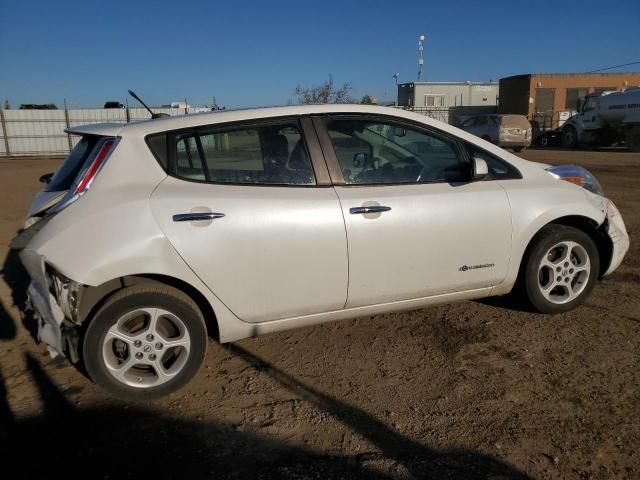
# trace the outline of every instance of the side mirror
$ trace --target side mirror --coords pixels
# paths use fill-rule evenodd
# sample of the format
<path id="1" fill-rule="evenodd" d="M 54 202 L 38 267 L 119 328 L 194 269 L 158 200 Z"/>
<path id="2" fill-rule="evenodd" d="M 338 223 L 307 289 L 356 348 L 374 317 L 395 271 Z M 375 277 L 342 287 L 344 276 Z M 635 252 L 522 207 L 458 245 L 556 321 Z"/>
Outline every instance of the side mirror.
<path id="1" fill-rule="evenodd" d="M 353 166 L 357 168 L 359 168 L 365 165 L 366 159 L 366 154 L 361 152 L 360 153 L 356 153 L 353 158 Z"/>
<path id="2" fill-rule="evenodd" d="M 488 170 L 488 166 L 485 160 L 481 158 L 477 157 L 473 157 L 472 161 L 473 165 L 472 180 L 481 180 L 488 175 L 489 171 Z"/>
<path id="3" fill-rule="evenodd" d="M 47 184 L 49 183 L 54 174 L 55 173 L 49 173 L 42 175 L 39 179 L 40 182 Z"/>

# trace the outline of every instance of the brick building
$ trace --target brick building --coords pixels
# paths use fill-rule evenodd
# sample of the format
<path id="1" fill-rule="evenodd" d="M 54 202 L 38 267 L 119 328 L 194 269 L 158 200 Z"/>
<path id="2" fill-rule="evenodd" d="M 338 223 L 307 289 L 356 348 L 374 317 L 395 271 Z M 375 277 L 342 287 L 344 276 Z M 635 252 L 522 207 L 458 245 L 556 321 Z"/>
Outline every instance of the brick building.
<path id="1" fill-rule="evenodd" d="M 605 73 L 531 74 L 518 75 L 499 79 L 499 112 L 526 115 L 531 118 L 537 115 L 547 115 L 566 110 L 577 110 L 579 99 L 590 93 L 595 93 L 608 90 L 619 90 L 630 87 L 640 86 L 640 72 L 628 73 Z"/>

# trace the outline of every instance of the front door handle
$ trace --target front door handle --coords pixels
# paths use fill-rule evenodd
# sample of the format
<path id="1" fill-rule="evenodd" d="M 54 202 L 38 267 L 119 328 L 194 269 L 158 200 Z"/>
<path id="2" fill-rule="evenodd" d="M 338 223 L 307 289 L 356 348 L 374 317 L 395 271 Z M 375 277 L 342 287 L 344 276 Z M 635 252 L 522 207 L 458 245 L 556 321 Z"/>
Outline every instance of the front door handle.
<path id="1" fill-rule="evenodd" d="M 349 209 L 350 214 L 363 214 L 376 213 L 390 211 L 392 207 L 377 205 L 373 205 L 371 206 L 353 207 Z"/>
<path id="2" fill-rule="evenodd" d="M 172 217 L 174 222 L 197 221 L 207 220 L 211 220 L 224 217 L 225 215 L 224 213 L 208 212 L 194 212 L 192 213 L 176 214 Z"/>

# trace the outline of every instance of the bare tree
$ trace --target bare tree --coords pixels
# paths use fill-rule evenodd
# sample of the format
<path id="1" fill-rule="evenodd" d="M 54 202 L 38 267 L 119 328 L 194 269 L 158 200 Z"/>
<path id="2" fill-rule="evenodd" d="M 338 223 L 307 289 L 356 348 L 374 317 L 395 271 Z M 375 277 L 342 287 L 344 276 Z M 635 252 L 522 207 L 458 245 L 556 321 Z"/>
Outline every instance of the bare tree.
<path id="1" fill-rule="evenodd" d="M 328 80 L 319 85 L 310 87 L 304 87 L 299 85 L 295 88 L 294 93 L 299 104 L 315 104 L 338 103 L 355 103 L 355 100 L 349 95 L 353 88 L 350 82 L 345 83 L 339 88 L 335 86 L 332 75 L 330 75 Z"/>

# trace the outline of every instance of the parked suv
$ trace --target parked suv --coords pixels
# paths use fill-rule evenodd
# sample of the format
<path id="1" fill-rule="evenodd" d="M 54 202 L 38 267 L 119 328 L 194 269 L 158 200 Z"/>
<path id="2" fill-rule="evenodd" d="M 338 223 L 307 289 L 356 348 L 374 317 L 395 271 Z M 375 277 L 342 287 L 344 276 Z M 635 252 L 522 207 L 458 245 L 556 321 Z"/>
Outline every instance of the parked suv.
<path id="1" fill-rule="evenodd" d="M 501 147 L 512 148 L 514 151 L 519 152 L 530 146 L 532 137 L 532 129 L 530 124 L 526 117 L 521 115 L 507 115 L 490 114 L 486 115 L 479 115 L 471 117 L 464 121 L 462 125 L 462 129 L 496 145 Z"/>
<path id="2" fill-rule="evenodd" d="M 528 162 L 459 129 L 410 112 L 362 105 L 323 105 L 217 112 L 121 124 L 88 125 L 67 130 L 82 139 L 32 205 L 27 228 L 12 242 L 30 276 L 29 305 L 38 321 L 39 337 L 54 352 L 82 362 L 91 379 L 116 396 L 136 400 L 156 398 L 180 388 L 195 374 L 205 355 L 208 333 L 222 342 L 330 321 L 509 293 L 517 282 L 533 307 L 543 313 L 564 312 L 583 303 L 598 279 L 617 269 L 630 244 L 618 209 L 604 196 L 596 179 L 580 167 L 554 167 Z"/>

